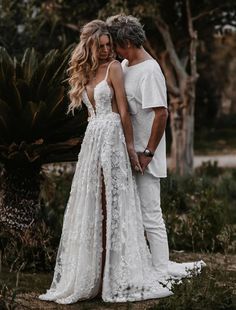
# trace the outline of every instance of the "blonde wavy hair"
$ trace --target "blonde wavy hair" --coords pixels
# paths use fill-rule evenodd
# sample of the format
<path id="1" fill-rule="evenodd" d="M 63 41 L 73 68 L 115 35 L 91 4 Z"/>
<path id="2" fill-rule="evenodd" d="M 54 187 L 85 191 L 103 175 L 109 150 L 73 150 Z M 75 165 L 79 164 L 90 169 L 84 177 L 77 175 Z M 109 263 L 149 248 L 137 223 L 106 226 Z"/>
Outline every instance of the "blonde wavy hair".
<path id="1" fill-rule="evenodd" d="M 99 65 L 98 55 L 99 43 L 99 39 L 101 35 L 107 35 L 109 38 L 112 45 L 112 39 L 110 34 L 107 28 L 106 23 L 101 20 L 93 20 L 83 26 L 81 30 L 80 41 L 73 51 L 69 63 L 69 68 L 67 72 L 69 76 L 68 80 L 70 87 L 68 94 L 70 99 L 70 102 L 67 113 L 71 112 L 74 113 L 74 109 L 79 107 L 82 102 L 82 93 L 85 88 L 85 86 L 89 81 L 90 76 L 95 75 Z"/>

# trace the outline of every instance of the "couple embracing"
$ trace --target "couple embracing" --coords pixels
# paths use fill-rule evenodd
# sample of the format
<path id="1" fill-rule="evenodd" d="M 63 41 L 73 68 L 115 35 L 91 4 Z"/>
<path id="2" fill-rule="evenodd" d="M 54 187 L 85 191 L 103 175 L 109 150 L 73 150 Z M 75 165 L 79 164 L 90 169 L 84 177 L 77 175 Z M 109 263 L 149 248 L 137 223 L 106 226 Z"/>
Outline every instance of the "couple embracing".
<path id="1" fill-rule="evenodd" d="M 88 109 L 89 121 L 79 155 L 64 218 L 61 238 L 58 251 L 52 284 L 45 294 L 38 296 L 42 300 L 52 301 L 62 304 L 68 304 L 100 295 L 105 302 L 123 302 L 165 297 L 173 294 L 171 287 L 174 280 L 189 276 L 191 271 L 199 272 L 205 263 L 201 261 L 180 264 L 170 261 L 166 228 L 163 220 L 160 202 L 160 178 L 166 177 L 165 129 L 168 116 L 165 79 L 158 64 L 143 47 L 145 40 L 145 33 L 139 21 L 134 16 L 117 15 L 109 18 L 106 23 L 100 20 L 94 20 L 85 25 L 81 31 L 80 41 L 72 53 L 69 65 L 70 103 L 68 111 L 73 111 L 84 103 Z M 114 53 L 124 59 L 121 63 L 114 59 Z"/>

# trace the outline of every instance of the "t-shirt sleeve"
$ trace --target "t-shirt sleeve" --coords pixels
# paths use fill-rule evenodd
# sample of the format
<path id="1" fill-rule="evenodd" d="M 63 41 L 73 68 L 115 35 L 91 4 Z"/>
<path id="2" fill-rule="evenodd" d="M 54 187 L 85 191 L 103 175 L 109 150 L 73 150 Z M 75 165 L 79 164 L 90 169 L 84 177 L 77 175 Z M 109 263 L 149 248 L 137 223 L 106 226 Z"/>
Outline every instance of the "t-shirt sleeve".
<path id="1" fill-rule="evenodd" d="M 127 60 L 125 59 L 123 59 L 121 63 L 121 66 L 124 71 L 125 65 L 126 67 Z"/>
<path id="2" fill-rule="evenodd" d="M 140 88 L 141 92 L 141 97 L 142 107 L 143 109 L 147 108 L 160 107 L 166 107 L 167 109 L 167 99 L 166 86 L 165 79 L 161 71 L 162 70 L 158 68 L 154 70 L 149 74 L 145 74 L 141 82 Z"/>

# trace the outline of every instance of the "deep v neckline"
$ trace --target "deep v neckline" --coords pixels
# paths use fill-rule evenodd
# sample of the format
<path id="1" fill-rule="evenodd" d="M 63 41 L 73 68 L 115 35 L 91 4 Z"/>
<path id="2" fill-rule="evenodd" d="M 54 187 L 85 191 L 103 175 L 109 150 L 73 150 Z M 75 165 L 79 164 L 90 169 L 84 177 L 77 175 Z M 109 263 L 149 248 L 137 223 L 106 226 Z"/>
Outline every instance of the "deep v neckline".
<path id="1" fill-rule="evenodd" d="M 89 103 L 92 107 L 94 114 L 96 114 L 96 108 L 95 95 L 95 91 L 98 86 L 104 82 L 106 82 L 106 84 L 111 92 L 111 88 L 108 83 L 107 80 L 108 75 L 111 64 L 117 60 L 114 60 L 110 62 L 107 67 L 105 78 L 98 83 L 97 83 L 93 89 L 93 99 L 94 105 L 92 102 L 89 98 L 89 97 L 86 86 L 85 85 L 85 90 L 84 88 L 86 95 L 87 99 Z"/>
<path id="2" fill-rule="evenodd" d="M 88 93 L 86 87 L 85 88 L 85 92 L 87 99 L 89 103 L 92 107 L 94 113 L 96 114 L 96 104 L 93 104 L 89 98 Z M 110 85 L 109 87 L 108 83 L 106 79 L 101 80 L 99 83 L 97 83 L 93 89 L 93 100 L 95 103 L 95 97 L 94 99 L 95 91 L 95 90 L 99 84 L 100 85 L 102 82 L 106 82 L 106 83 L 110 90 Z"/>

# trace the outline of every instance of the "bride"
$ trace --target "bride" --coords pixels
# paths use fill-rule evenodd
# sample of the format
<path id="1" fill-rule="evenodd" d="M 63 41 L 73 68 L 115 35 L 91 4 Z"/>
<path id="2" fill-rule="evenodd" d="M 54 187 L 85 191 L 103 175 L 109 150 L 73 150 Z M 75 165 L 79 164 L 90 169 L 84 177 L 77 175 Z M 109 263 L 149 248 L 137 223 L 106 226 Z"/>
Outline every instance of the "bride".
<path id="1" fill-rule="evenodd" d="M 69 81 L 71 88 L 69 93 L 71 101 L 68 110 L 73 112 L 83 102 L 87 107 L 89 114 L 89 121 L 78 159 L 72 185 L 69 199 L 65 213 L 61 238 L 57 256 L 53 280 L 50 288 L 45 294 L 38 296 L 42 300 L 54 301 L 61 304 L 70 304 L 81 300 L 93 298 L 101 293 L 103 300 L 107 302 L 122 302 L 164 297 L 172 295 L 171 284 L 166 277 L 161 276 L 153 267 L 150 253 L 145 240 L 139 199 L 135 182 L 132 175 L 131 165 L 137 171 L 143 172 L 134 148 L 132 127 L 128 111 L 123 82 L 123 75 L 120 63 L 112 58 L 112 40 L 105 23 L 99 20 L 94 20 L 85 25 L 81 30 L 80 42 L 72 53 L 69 71 L 70 77 Z M 178 264 L 179 278 L 188 275 L 190 270 L 200 271 L 204 263 L 200 261 L 191 263 Z"/>

